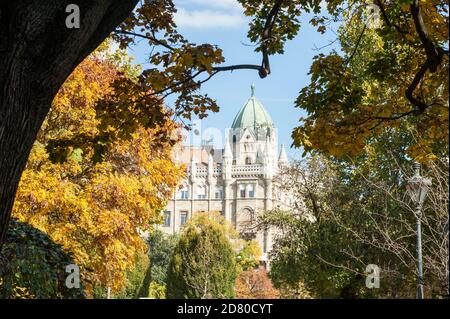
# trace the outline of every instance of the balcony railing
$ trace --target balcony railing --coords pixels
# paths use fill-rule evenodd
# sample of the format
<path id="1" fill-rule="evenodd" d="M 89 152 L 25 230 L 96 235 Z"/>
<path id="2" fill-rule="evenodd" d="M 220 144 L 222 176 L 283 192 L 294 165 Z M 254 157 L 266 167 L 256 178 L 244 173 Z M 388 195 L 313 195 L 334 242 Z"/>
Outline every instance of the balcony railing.
<path id="1" fill-rule="evenodd" d="M 238 165 L 232 166 L 232 175 L 250 175 L 261 174 L 262 172 L 262 165 L 258 164 L 251 164 L 249 165 Z"/>
<path id="2" fill-rule="evenodd" d="M 238 177 L 241 176 L 252 176 L 259 175 L 263 173 L 262 164 L 251 164 L 249 165 L 233 165 L 231 170 L 232 176 Z M 196 167 L 196 178 L 208 178 L 208 167 Z M 217 177 L 222 175 L 223 168 L 219 166 L 213 167 L 213 177 Z M 187 167 L 187 171 L 190 175 L 190 167 Z"/>

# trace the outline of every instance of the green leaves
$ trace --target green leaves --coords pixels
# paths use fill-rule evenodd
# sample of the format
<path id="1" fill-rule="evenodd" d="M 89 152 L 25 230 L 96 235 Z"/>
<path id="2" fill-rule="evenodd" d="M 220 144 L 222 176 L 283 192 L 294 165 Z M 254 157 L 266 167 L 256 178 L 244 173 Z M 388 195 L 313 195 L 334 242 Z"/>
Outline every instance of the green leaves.
<path id="1" fill-rule="evenodd" d="M 167 281 L 167 298 L 191 298 L 195 299 L 216 298 L 233 298 L 234 294 L 234 286 L 237 273 L 235 255 L 231 244 L 227 238 L 225 228 L 219 223 L 208 218 L 207 216 L 203 215 L 190 220 L 183 230 L 170 263 Z"/>
<path id="2" fill-rule="evenodd" d="M 1 298 L 84 298 L 85 294 L 83 288 L 79 289 L 70 289 L 66 287 L 65 282 L 66 275 L 65 270 L 67 265 L 74 264 L 73 255 L 51 240 L 49 236 L 28 224 L 13 219 L 10 223 L 5 243 L 0 254 L 0 294 Z"/>

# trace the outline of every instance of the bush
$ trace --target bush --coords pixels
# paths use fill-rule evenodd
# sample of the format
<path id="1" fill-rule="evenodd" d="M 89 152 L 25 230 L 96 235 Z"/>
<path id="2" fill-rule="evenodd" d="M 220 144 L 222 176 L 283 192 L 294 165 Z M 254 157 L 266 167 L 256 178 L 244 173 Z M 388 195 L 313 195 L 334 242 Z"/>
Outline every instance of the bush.
<path id="1" fill-rule="evenodd" d="M 168 274 L 167 283 L 167 298 L 191 298 L 195 299 L 214 298 L 234 298 L 234 284 L 237 273 L 236 256 L 231 244 L 225 235 L 225 229 L 224 225 L 214 219 L 209 219 L 207 215 L 201 215 L 194 218 L 187 223 L 184 229 L 171 261 Z"/>
<path id="2" fill-rule="evenodd" d="M 70 289 L 66 287 L 65 282 L 68 273 L 65 272 L 66 266 L 75 263 L 70 253 L 64 251 L 61 246 L 55 243 L 44 233 L 34 228 L 30 225 L 13 219 L 10 223 L 6 236 L 6 240 L 0 253 L 0 298 L 84 298 L 85 295 L 82 287 L 78 289 L 74 288 Z"/>
<path id="3" fill-rule="evenodd" d="M 153 231 L 148 238 L 149 251 L 148 253 L 150 261 L 151 267 L 151 274 L 150 272 L 151 281 L 156 283 L 160 285 L 166 285 L 166 279 L 168 270 L 173 253 L 178 242 L 178 235 L 168 235 L 158 230 Z"/>
<path id="4" fill-rule="evenodd" d="M 236 281 L 236 297 L 240 299 L 275 299 L 280 297 L 280 292 L 274 288 L 270 279 L 265 269 L 250 269 L 241 273 L 238 277 Z"/>
<path id="5" fill-rule="evenodd" d="M 149 284 L 146 280 L 147 274 L 150 270 L 150 265 L 148 256 L 145 254 L 137 254 L 135 264 L 133 268 L 127 271 L 126 278 L 126 282 L 124 288 L 117 293 L 113 294 L 112 298 L 117 299 L 136 299 L 140 297 L 148 297 L 149 292 Z"/>

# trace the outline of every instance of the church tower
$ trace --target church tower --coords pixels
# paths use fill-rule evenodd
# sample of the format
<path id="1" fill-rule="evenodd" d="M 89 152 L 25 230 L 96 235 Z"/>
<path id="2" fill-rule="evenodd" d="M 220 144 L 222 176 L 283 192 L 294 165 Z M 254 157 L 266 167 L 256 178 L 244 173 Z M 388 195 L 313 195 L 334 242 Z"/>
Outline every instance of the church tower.
<path id="1" fill-rule="evenodd" d="M 274 127 L 273 122 L 269 114 L 259 100 L 255 96 L 255 86 L 251 85 L 251 97 L 241 108 L 235 117 L 230 131 L 229 140 L 232 144 L 233 162 L 236 165 L 263 164 L 267 161 L 270 163 L 268 167 L 269 170 L 274 168 L 276 164 L 276 156 L 277 140 L 276 131 Z"/>
<path id="2" fill-rule="evenodd" d="M 281 167 L 289 164 L 284 146 L 278 152 L 277 132 L 271 117 L 260 101 L 256 98 L 254 85 L 252 85 L 250 97 L 238 111 L 228 132 L 223 149 L 216 149 L 203 145 L 199 147 L 195 146 L 188 146 L 182 147 L 176 157 L 180 162 L 186 165 L 188 172 L 186 179 L 181 181 L 164 211 L 162 230 L 169 233 L 175 233 L 181 230 L 184 224 L 195 214 L 200 212 L 213 211 L 219 212 L 226 220 L 232 224 L 243 238 L 257 240 L 263 253 L 259 262 L 267 266 L 268 256 L 272 246 L 272 229 L 258 230 L 253 227 L 258 215 L 262 212 L 284 204 L 279 199 L 278 192 L 274 186 L 274 178 Z"/>

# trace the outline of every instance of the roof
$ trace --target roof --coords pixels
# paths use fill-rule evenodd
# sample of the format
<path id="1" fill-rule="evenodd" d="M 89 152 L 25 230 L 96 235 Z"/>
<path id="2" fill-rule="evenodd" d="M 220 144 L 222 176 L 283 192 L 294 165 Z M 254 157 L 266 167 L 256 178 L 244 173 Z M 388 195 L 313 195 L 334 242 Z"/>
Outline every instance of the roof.
<path id="1" fill-rule="evenodd" d="M 174 149 L 176 160 L 176 162 L 186 164 L 190 164 L 192 158 L 195 158 L 198 164 L 206 165 L 208 162 L 209 154 L 211 154 L 213 158 L 213 163 L 222 163 L 222 149 L 215 149 L 211 147 L 201 146 L 190 146 L 180 145 Z"/>
<path id="2" fill-rule="evenodd" d="M 234 119 L 232 126 L 233 130 L 234 129 L 265 127 L 273 127 L 273 122 L 270 116 L 262 104 L 258 101 L 254 95 L 254 85 L 252 85 L 252 95 L 250 99 L 245 103 L 239 111 Z"/>

